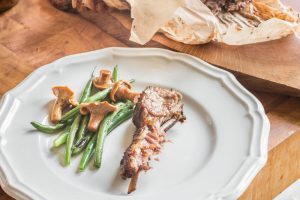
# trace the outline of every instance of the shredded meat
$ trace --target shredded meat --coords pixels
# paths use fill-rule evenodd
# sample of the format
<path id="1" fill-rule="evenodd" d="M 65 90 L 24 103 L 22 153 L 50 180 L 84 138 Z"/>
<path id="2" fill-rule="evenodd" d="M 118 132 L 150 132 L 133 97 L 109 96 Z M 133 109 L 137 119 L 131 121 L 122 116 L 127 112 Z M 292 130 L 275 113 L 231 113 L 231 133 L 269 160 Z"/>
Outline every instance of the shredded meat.
<path id="1" fill-rule="evenodd" d="M 226 12 L 238 11 L 244 8 L 250 3 L 253 1 L 251 0 L 200 0 L 207 6 L 211 9 L 213 13 Z"/>
<path id="2" fill-rule="evenodd" d="M 173 90 L 156 87 L 147 87 L 139 98 L 134 111 L 133 122 L 137 129 L 134 134 L 132 144 L 127 148 L 121 161 L 121 175 L 123 179 L 131 178 L 131 182 L 129 186 L 128 193 L 134 191 L 136 186 L 138 175 L 140 171 L 146 171 L 150 169 L 149 162 L 152 156 L 160 153 L 163 144 L 166 140 L 165 139 L 166 132 L 179 121 L 182 122 L 186 119 L 183 113 L 182 95 L 179 93 Z"/>
<path id="3" fill-rule="evenodd" d="M 246 7 L 247 5 L 248 4 L 252 2 L 252 0 L 200 0 L 209 7 L 212 11 L 212 12 L 216 14 L 220 12 L 227 12 L 238 11 Z M 84 4 L 95 4 L 93 5 L 99 4 L 105 2 L 109 6 L 116 7 L 122 10 L 128 8 L 129 6 L 127 2 L 118 0 L 119 1 L 113 1 L 93 0 L 86 0 L 85 2 L 84 0 Z M 50 1 L 53 5 L 59 9 L 67 11 L 73 11 L 76 9 L 73 9 L 71 4 L 72 0 L 50 0 Z M 73 0 L 73 3 L 80 5 L 83 3 L 83 1 L 81 0 Z"/>
<path id="4" fill-rule="evenodd" d="M 72 7 L 71 0 L 50 0 L 50 1 L 54 7 L 56 7 L 58 9 L 66 11 L 75 11 Z"/>

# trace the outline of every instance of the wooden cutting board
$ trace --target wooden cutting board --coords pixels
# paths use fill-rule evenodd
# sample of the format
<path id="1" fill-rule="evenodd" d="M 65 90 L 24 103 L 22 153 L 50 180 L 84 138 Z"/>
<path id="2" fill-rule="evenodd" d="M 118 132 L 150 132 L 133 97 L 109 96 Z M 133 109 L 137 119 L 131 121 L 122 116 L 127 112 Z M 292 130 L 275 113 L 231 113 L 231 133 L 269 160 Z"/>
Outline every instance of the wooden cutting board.
<path id="1" fill-rule="evenodd" d="M 160 46 L 166 48 L 193 55 L 202 59 L 210 63 L 230 71 L 234 73 L 237 77 L 247 88 L 261 91 L 277 93 L 295 96 L 300 96 L 300 40 L 293 36 L 274 41 L 256 44 L 239 46 L 231 46 L 214 42 L 202 45 L 187 45 L 173 41 L 158 33 L 146 46 Z M 128 41 L 130 33 L 131 21 L 129 12 L 122 12 L 104 7 L 99 9 L 97 13 L 86 10 L 80 12 L 80 15 L 92 22 L 102 30 L 128 45 L 133 46 L 141 46 Z M 285 3 L 300 11 L 300 4 L 295 0 L 285 0 Z"/>

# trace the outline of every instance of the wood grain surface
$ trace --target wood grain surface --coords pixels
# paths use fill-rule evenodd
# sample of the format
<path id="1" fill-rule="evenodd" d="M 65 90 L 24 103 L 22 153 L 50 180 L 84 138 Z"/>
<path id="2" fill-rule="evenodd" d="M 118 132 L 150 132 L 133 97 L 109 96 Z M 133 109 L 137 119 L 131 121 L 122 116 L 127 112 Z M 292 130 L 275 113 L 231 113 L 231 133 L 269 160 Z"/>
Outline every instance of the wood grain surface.
<path id="1" fill-rule="evenodd" d="M 168 48 L 181 52 L 190 54 L 200 58 L 212 64 L 219 66 L 232 72 L 237 75 L 248 88 L 254 88 L 261 91 L 270 92 L 295 96 L 300 96 L 300 63 L 299 59 L 300 55 L 300 40 L 293 36 L 274 41 L 256 44 L 239 46 L 229 46 L 224 44 L 213 42 L 202 45 L 185 45 L 171 40 L 165 37 L 161 34 L 156 34 L 152 41 L 147 45 L 152 46 L 156 42 Z M 110 11 L 105 7 L 104 9 L 100 6 L 97 13 L 87 10 L 79 12 L 84 18 L 92 22 L 97 26 L 128 45 L 135 45 L 128 41 L 131 21 L 129 12 L 122 12 L 111 9 Z M 300 11 L 300 4 L 295 0 L 285 0 L 284 2 L 296 9 Z"/>
<path id="2" fill-rule="evenodd" d="M 297 177 L 300 177 L 300 155 L 299 151 L 300 141 L 300 132 L 297 132 L 282 143 L 278 147 L 273 149 L 269 152 L 269 156 L 268 161 L 265 167 L 261 170 L 252 183 L 248 189 L 242 196 L 239 200 L 270 200 L 277 196 L 281 192 L 298 179 Z"/>
<path id="3" fill-rule="evenodd" d="M 22 0 L 16 7 L 0 15 L 0 96 L 10 89 L 14 87 L 30 73 L 37 68 L 41 66 L 66 55 L 114 46 L 123 47 L 133 47 L 140 46 L 128 41 L 129 33 L 124 25 L 116 18 L 127 17 L 125 13 L 117 14 L 113 12 L 110 16 L 103 16 L 102 20 L 107 23 L 118 23 L 119 30 L 113 26 L 107 26 L 102 22 L 96 25 L 75 14 L 65 13 L 53 8 L 48 1 L 42 0 Z M 271 123 L 271 130 L 269 140 L 269 158 L 268 163 L 255 179 L 247 191 L 240 199 L 258 199 L 270 199 L 275 196 L 300 176 L 299 170 L 300 134 L 300 101 L 298 98 L 281 95 L 252 91 L 262 102 Z M 174 45 L 187 51 L 188 46 L 177 44 L 170 41 L 170 45 L 164 45 L 159 42 L 163 36 L 157 35 L 147 46 L 167 48 Z M 4 200 L 13 199 L 0 190 L 0 200 Z"/>

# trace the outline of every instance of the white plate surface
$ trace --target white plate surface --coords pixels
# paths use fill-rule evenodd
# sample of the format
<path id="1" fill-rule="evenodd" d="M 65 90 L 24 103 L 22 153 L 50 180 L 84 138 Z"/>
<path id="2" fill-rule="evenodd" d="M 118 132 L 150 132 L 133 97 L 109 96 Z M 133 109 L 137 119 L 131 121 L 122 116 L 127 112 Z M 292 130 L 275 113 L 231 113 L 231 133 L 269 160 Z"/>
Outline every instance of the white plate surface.
<path id="1" fill-rule="evenodd" d="M 110 48 L 66 57 L 38 69 L 14 89 L 5 94 L 1 102 L 0 115 L 0 174 L 2 187 L 9 194 L 18 199 L 44 199 L 59 200 L 80 199 L 97 200 L 101 199 L 110 200 L 140 200 L 169 199 L 178 200 L 187 199 L 191 200 L 208 199 L 235 199 L 239 197 L 265 163 L 267 159 L 267 141 L 269 130 L 269 123 L 260 102 L 237 82 L 233 75 L 227 72 L 216 68 L 202 61 L 191 56 L 160 49 Z M 51 87 L 57 85 L 68 85 L 79 94 L 82 90 L 91 72 L 95 66 L 112 69 L 118 63 L 123 79 L 136 79 L 134 86 L 139 92 L 149 85 L 153 85 L 176 89 L 183 94 L 185 106 L 184 110 L 187 117 L 186 123 L 176 125 L 172 130 L 168 132 L 167 137 L 173 143 L 166 143 L 159 158 L 160 162 L 152 161 L 153 169 L 141 174 L 137 191 L 130 195 L 126 195 L 128 181 L 121 180 L 119 176 L 119 164 L 125 149 L 129 145 L 135 128 L 129 121 L 119 127 L 106 139 L 103 158 L 103 164 L 100 170 L 89 169 L 83 173 L 76 172 L 80 160 L 80 156 L 72 160 L 71 167 L 63 167 L 61 163 L 63 152 L 49 150 L 55 136 L 43 134 L 33 130 L 29 122 L 35 120 L 48 123 L 47 115 L 50 103 L 53 98 Z"/>
<path id="2" fill-rule="evenodd" d="M 299 200 L 300 198 L 300 179 L 299 179 L 292 184 L 286 189 L 275 198 L 274 200 Z"/>

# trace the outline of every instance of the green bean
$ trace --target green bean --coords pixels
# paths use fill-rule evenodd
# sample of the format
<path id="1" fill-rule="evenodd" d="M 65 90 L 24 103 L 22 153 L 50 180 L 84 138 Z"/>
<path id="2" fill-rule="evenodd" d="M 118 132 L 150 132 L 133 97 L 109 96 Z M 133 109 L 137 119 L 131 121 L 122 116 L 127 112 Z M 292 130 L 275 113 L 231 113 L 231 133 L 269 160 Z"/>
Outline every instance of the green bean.
<path id="1" fill-rule="evenodd" d="M 64 128 L 65 128 L 66 124 L 64 123 L 59 123 L 53 126 L 49 125 L 44 125 L 41 123 L 34 121 L 30 123 L 32 124 L 31 125 L 39 131 L 41 131 L 41 132 L 50 134 L 52 133 L 56 133 L 60 131 Z"/>
<path id="2" fill-rule="evenodd" d="M 94 134 L 92 138 L 89 142 L 85 150 L 84 151 L 83 155 L 81 159 L 79 169 L 80 171 L 84 171 L 86 168 L 89 162 L 93 156 L 95 151 L 96 139 L 96 134 Z"/>
<path id="3" fill-rule="evenodd" d="M 53 133 L 57 132 L 61 130 L 65 127 L 65 123 L 78 113 L 79 109 L 79 106 L 77 106 L 71 110 L 73 112 L 70 112 L 70 111 L 63 116 L 64 118 L 59 123 L 54 126 L 46 125 L 44 125 L 38 122 L 33 121 L 32 123 L 31 121 L 32 126 L 36 128 L 38 130 L 45 133 Z M 84 102 L 90 94 L 92 89 L 93 72 L 91 76 L 91 77 L 87 83 L 86 84 L 83 94 L 82 94 L 79 103 Z"/>
<path id="4" fill-rule="evenodd" d="M 93 71 L 90 78 L 86 84 L 83 92 L 80 98 L 79 103 L 85 102 L 90 95 L 93 87 L 93 75 L 94 71 Z"/>
<path id="5" fill-rule="evenodd" d="M 89 116 L 87 115 L 85 115 L 82 120 L 80 124 L 80 125 L 76 138 L 76 142 L 74 143 L 77 143 L 82 139 L 85 134 L 87 129 L 86 128 L 89 121 Z"/>
<path id="6" fill-rule="evenodd" d="M 85 102 L 101 101 L 103 99 L 107 96 L 111 89 L 108 91 L 103 90 L 91 96 L 90 95 L 92 90 L 93 82 L 92 83 L 93 77 L 93 72 L 91 76 L 91 77 L 87 83 L 79 101 L 80 103 Z M 80 107 L 80 105 L 78 105 L 63 115 L 60 121 L 60 122 L 64 122 L 69 119 L 74 117 L 75 115 L 79 113 Z"/>
<path id="7" fill-rule="evenodd" d="M 101 164 L 103 148 L 104 141 L 105 137 L 107 134 L 108 129 L 111 124 L 112 120 L 116 115 L 119 111 L 121 109 L 125 107 L 127 105 L 123 103 L 118 103 L 114 106 L 117 106 L 117 110 L 115 112 L 108 114 L 101 122 L 98 131 L 97 135 L 97 139 L 95 153 L 95 159 L 94 163 L 95 167 L 100 168 Z"/>
<path id="8" fill-rule="evenodd" d="M 87 135 L 82 138 L 77 143 L 73 145 L 72 150 L 72 155 L 77 155 L 83 151 L 91 139 L 94 134 L 95 136 L 95 133 L 91 132 L 90 131 Z"/>
<path id="9" fill-rule="evenodd" d="M 86 102 L 90 102 L 101 101 L 109 94 L 112 88 L 111 87 L 106 89 L 105 89 L 96 93 L 88 98 L 87 98 Z"/>
<path id="10" fill-rule="evenodd" d="M 85 170 L 95 151 L 96 139 L 96 134 L 94 134 L 88 144 L 85 150 L 81 159 L 79 169 L 80 171 L 84 171 Z M 132 108 L 125 108 L 121 110 L 117 113 L 117 114 L 113 119 L 111 125 L 109 126 L 107 134 L 108 134 L 114 130 L 115 128 L 128 119 L 132 116 L 133 110 Z"/>
<path id="11" fill-rule="evenodd" d="M 87 98 L 85 102 L 91 102 L 102 101 L 110 92 L 112 88 L 107 88 L 107 89 L 100 91 L 93 95 Z M 61 120 L 61 122 L 64 122 L 72 118 L 78 113 L 79 113 L 80 106 L 79 105 L 77 106 L 71 110 L 64 114 Z M 134 78 L 129 81 L 131 83 L 135 82 Z"/>
<path id="12" fill-rule="evenodd" d="M 66 143 L 67 139 L 70 129 L 71 126 L 69 126 L 71 125 L 67 126 L 63 132 L 53 141 L 53 143 L 52 147 L 55 148 L 59 147 L 64 144 Z"/>
<path id="13" fill-rule="evenodd" d="M 101 167 L 101 163 L 103 150 L 103 145 L 105 137 L 107 133 L 108 127 L 114 114 L 115 113 L 112 113 L 105 117 L 105 119 L 101 122 L 97 135 L 97 139 L 95 153 L 95 158 L 94 163 L 95 167 L 99 168 Z"/>
<path id="14" fill-rule="evenodd" d="M 85 102 L 90 95 L 93 87 L 93 74 L 95 69 L 94 69 L 89 80 L 86 84 L 85 88 L 80 99 L 79 103 Z M 89 116 L 87 115 L 85 116 L 84 116 L 80 124 L 79 130 L 76 137 L 76 142 L 81 140 L 86 131 L 86 127 L 89 120 Z"/>
<path id="15" fill-rule="evenodd" d="M 101 101 L 109 94 L 112 88 L 111 87 L 106 89 L 105 89 L 101 91 L 100 91 L 93 95 L 88 98 L 87 98 L 86 102 L 90 102 Z M 128 82 L 133 83 L 136 81 L 133 79 L 132 79 Z"/>
<path id="16" fill-rule="evenodd" d="M 110 92 L 112 88 L 107 88 L 107 89 L 100 91 L 86 99 L 85 103 L 86 102 L 92 102 L 101 101 L 106 98 L 106 97 Z M 79 113 L 80 106 L 79 105 L 77 106 L 63 115 L 61 122 L 64 122 L 72 118 L 78 113 Z M 129 81 L 131 83 L 135 82 L 134 78 Z"/>
<path id="17" fill-rule="evenodd" d="M 110 125 L 108 130 L 108 134 L 114 129 L 122 123 L 128 119 L 132 117 L 133 109 L 131 108 L 125 108 L 121 110 L 117 113 L 117 114 L 113 119 L 111 125 Z M 72 155 L 76 155 L 82 152 L 86 146 L 89 142 L 91 138 L 95 133 L 90 132 L 85 136 L 83 137 L 79 140 L 73 145 Z"/>
<path id="18" fill-rule="evenodd" d="M 76 133 L 78 129 L 80 123 L 81 117 L 81 115 L 77 115 L 71 126 L 67 139 L 66 149 L 65 154 L 65 164 L 66 166 L 70 164 L 70 162 L 72 151 L 72 147 Z"/>
<path id="19" fill-rule="evenodd" d="M 116 65 L 113 70 L 112 78 L 113 82 L 118 82 L 119 80 L 119 72 L 118 65 Z"/>
<path id="20" fill-rule="evenodd" d="M 92 88 L 93 72 L 91 76 L 91 77 L 87 83 L 86 82 L 85 88 L 80 98 L 80 101 L 78 102 L 82 102 L 85 101 L 88 96 L 90 96 L 90 95 Z M 65 130 L 59 137 L 55 139 L 53 143 L 53 147 L 58 147 L 65 143 L 66 143 L 68 136 L 68 132 L 70 129 L 70 127 L 69 127 L 65 129 Z M 85 131 L 86 124 L 88 120 L 88 118 L 89 117 L 85 116 L 81 123 L 80 128 L 78 132 L 78 136 L 81 137 L 82 137 Z"/>
<path id="21" fill-rule="evenodd" d="M 107 134 L 111 133 L 113 130 L 125 121 L 131 118 L 133 114 L 133 110 L 132 108 L 128 108 L 126 109 L 125 109 L 121 111 L 114 117 L 110 126 L 108 129 L 108 133 Z"/>

